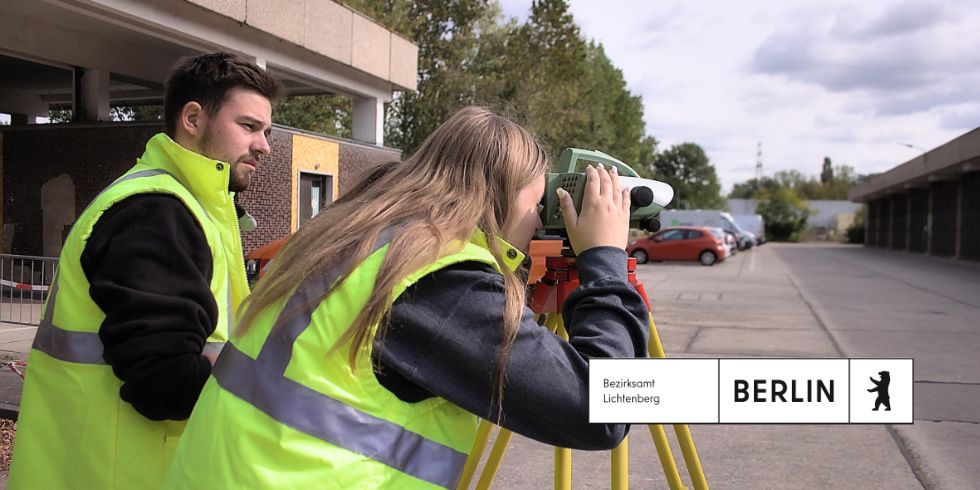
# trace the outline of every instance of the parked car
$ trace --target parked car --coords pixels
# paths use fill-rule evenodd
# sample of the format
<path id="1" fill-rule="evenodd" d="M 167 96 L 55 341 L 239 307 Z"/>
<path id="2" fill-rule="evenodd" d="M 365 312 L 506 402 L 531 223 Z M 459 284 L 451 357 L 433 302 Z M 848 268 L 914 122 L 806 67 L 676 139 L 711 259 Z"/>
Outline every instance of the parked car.
<path id="1" fill-rule="evenodd" d="M 287 235 L 264 245 L 247 254 L 245 268 L 248 281 L 253 288 L 255 284 L 262 275 L 269 263 L 276 255 L 282 247 L 287 242 L 291 235 Z"/>
<path id="2" fill-rule="evenodd" d="M 719 227 L 711 227 L 712 233 L 716 237 L 720 236 L 725 244 L 726 252 L 726 259 L 736 255 L 738 251 L 737 242 L 734 233 L 729 232 Z"/>
<path id="3" fill-rule="evenodd" d="M 719 210 L 665 210 L 661 213 L 660 220 L 663 225 L 672 227 L 681 226 L 710 227 L 720 227 L 734 234 L 739 251 L 747 250 L 755 244 L 753 240 L 749 240 L 745 230 L 737 224 L 734 218 L 730 213 Z"/>
<path id="4" fill-rule="evenodd" d="M 684 226 L 665 229 L 648 237 L 639 239 L 630 244 L 626 250 L 628 254 L 636 259 L 638 263 L 645 263 L 649 260 L 661 261 L 668 260 L 684 260 L 699 261 L 702 265 L 709 266 L 722 261 L 728 256 L 724 238 L 716 235 L 707 227 L 688 227 Z"/>
<path id="5" fill-rule="evenodd" d="M 254 286 L 270 262 L 287 242 L 291 234 L 266 244 L 248 254 L 246 258 L 246 275 L 250 285 Z M 546 270 L 545 257 L 560 255 L 562 247 L 562 239 L 549 239 L 547 240 L 531 240 L 529 254 L 532 259 L 528 280 L 528 284 L 534 284 L 542 277 Z"/>

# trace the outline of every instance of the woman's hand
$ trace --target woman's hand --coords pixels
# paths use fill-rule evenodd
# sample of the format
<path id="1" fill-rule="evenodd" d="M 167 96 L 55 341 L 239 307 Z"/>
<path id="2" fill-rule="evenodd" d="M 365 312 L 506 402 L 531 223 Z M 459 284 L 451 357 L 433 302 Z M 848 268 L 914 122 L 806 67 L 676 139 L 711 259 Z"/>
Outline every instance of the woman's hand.
<path id="1" fill-rule="evenodd" d="M 557 190 L 559 197 L 562 214 L 573 250 L 577 253 L 581 253 L 591 248 L 603 246 L 611 246 L 624 249 L 628 241 L 630 206 L 630 198 L 629 189 L 622 189 L 619 183 L 618 171 L 613 167 L 610 171 L 600 165 L 598 168 L 590 166 L 586 168 L 586 183 L 580 215 L 576 211 L 571 196 L 561 188 Z"/>

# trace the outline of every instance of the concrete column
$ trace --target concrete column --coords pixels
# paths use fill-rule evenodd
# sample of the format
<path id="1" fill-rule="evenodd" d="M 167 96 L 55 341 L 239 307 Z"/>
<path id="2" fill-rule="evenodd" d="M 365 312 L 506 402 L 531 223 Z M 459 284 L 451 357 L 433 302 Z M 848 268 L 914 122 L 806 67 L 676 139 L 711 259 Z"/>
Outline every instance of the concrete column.
<path id="1" fill-rule="evenodd" d="M 910 248 L 911 226 L 911 217 L 912 199 L 912 195 L 913 191 L 911 189 L 906 195 L 906 222 L 905 245 L 904 250 L 909 252 Z"/>
<path id="2" fill-rule="evenodd" d="M 895 214 L 894 197 L 888 197 L 887 200 L 889 208 L 888 210 L 889 216 L 889 228 L 887 231 L 888 242 L 885 248 L 892 249 L 895 224 Z"/>
<path id="3" fill-rule="evenodd" d="M 382 100 L 376 98 L 358 97 L 353 97 L 352 125 L 352 133 L 353 139 L 362 142 L 379 146 L 383 146 L 384 110 L 384 104 Z"/>
<path id="4" fill-rule="evenodd" d="M 928 199 L 928 210 L 926 228 L 926 255 L 931 255 L 932 248 L 933 226 L 933 202 L 934 188 L 930 184 Z"/>
<path id="5" fill-rule="evenodd" d="M 960 257 L 962 243 L 963 211 L 962 207 L 963 205 L 963 182 L 961 178 L 957 182 L 957 199 L 956 214 L 955 237 L 954 253 L 953 258 L 956 259 Z"/>
<path id="6" fill-rule="evenodd" d="M 76 77 L 80 71 L 81 78 L 80 83 L 75 85 L 80 88 L 80 97 L 76 97 L 80 105 L 76 108 L 75 120 L 94 121 L 110 121 L 110 109 L 109 72 L 105 70 L 96 68 L 86 68 L 76 71 Z"/>

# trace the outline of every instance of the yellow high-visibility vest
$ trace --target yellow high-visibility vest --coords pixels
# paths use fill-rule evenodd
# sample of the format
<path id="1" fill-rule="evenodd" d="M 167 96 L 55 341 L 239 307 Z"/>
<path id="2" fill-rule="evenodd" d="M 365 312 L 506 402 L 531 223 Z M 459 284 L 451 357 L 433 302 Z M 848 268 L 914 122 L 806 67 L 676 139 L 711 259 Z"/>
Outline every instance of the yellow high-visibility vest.
<path id="1" fill-rule="evenodd" d="M 380 238 L 373 253 L 321 302 L 316 302 L 347 266 L 312 276 L 297 287 L 294 293 L 260 312 L 253 326 L 241 336 L 234 336 L 220 356 L 179 445 L 164 484 L 164 489 L 261 489 L 265 488 L 408 489 L 452 488 L 456 484 L 474 441 L 478 417 L 437 396 L 415 403 L 404 402 L 378 382 L 372 364 L 373 341 L 378 325 L 372 325 L 369 340 L 359 355 L 355 371 L 349 363 L 349 342 L 331 350 L 368 301 L 388 248 L 385 238 Z M 458 262 L 477 261 L 501 268 L 487 248 L 485 235 L 477 231 L 469 243 L 458 243 L 459 249 L 410 274 L 394 288 L 392 301 L 424 275 Z M 503 241 L 499 241 L 508 268 L 516 269 L 524 255 Z"/>
<path id="2" fill-rule="evenodd" d="M 152 421 L 139 414 L 119 396 L 121 382 L 103 358 L 103 348 L 97 332 L 106 316 L 89 295 L 89 284 L 79 261 L 98 218 L 117 202 L 138 194 L 155 193 L 172 195 L 181 200 L 203 230 L 213 258 L 213 275 L 209 286 L 218 306 L 218 323 L 204 350 L 219 351 L 226 341 L 234 310 L 249 293 L 232 193 L 228 191 L 230 166 L 187 150 L 160 133 L 148 141 L 145 152 L 136 165 L 95 198 L 75 223 L 61 252 L 58 273 L 53 281 L 31 353 L 24 386 L 9 484 L 9 489 L 159 489 L 164 473 L 186 421 Z"/>

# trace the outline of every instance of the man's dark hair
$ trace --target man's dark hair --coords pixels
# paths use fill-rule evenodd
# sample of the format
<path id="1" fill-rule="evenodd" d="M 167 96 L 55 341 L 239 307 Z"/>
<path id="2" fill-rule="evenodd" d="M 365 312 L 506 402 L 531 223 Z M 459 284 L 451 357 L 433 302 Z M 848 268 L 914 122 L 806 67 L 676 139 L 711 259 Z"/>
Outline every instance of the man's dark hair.
<path id="1" fill-rule="evenodd" d="M 199 102 L 208 116 L 214 116 L 223 104 L 229 91 L 234 88 L 241 88 L 254 91 L 273 102 L 281 96 L 283 88 L 281 83 L 265 71 L 240 56 L 228 53 L 217 52 L 182 59 L 171 72 L 166 83 L 164 99 L 164 117 L 167 134 L 173 138 L 176 134 L 177 119 L 181 110 L 189 102 L 194 101 Z"/>

